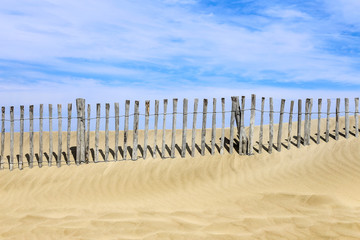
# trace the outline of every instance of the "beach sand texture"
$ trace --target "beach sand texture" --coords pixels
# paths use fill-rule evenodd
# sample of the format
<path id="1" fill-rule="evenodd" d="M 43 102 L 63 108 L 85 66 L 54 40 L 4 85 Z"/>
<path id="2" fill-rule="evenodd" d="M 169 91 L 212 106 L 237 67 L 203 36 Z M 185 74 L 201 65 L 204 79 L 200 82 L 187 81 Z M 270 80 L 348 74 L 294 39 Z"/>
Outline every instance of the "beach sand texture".
<path id="1" fill-rule="evenodd" d="M 154 159 L 150 156 L 146 159 L 94 163 L 77 166 L 72 161 L 69 167 L 63 163 L 61 168 L 44 166 L 39 169 L 35 163 L 33 169 L 29 169 L 26 162 L 24 170 L 0 170 L 0 239 L 277 239 L 360 239 L 360 140 L 351 135 L 348 140 L 341 136 L 337 142 L 331 138 L 328 144 L 323 141 L 318 145 L 312 142 L 310 146 L 302 146 L 299 150 L 293 145 L 289 151 L 283 148 L 281 152 L 274 150 L 272 154 L 265 152 L 249 156 L 225 153 L 221 155 L 217 152 L 212 157 L 208 151 L 204 157 L 197 152 L 195 158 L 191 158 L 187 152 L 187 158 L 181 158 L 177 151 L 176 158 Z M 316 123 L 312 122 L 312 132 L 316 133 Z M 177 142 L 180 146 L 181 130 L 177 136 Z M 72 143 L 76 140 L 73 134 Z M 167 138 L 171 137 L 168 131 Z"/>

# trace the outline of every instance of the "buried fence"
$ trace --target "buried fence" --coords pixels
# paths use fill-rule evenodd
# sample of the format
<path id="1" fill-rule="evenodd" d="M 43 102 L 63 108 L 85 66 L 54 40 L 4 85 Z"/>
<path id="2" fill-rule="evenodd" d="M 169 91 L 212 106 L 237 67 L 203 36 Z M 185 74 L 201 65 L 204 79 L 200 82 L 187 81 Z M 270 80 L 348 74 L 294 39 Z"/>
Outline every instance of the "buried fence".
<path id="1" fill-rule="evenodd" d="M 25 118 L 25 107 L 20 105 L 19 118 L 14 119 L 14 106 L 9 107 L 10 118 L 6 118 L 6 109 L 2 106 L 0 168 L 4 168 L 7 160 L 9 169 L 13 170 L 16 159 L 19 169 L 23 169 L 25 157 L 31 169 L 36 161 L 41 168 L 45 159 L 50 167 L 54 161 L 59 168 L 63 162 L 69 165 L 71 161 L 71 155 L 77 165 L 90 162 L 91 155 L 94 162 L 98 162 L 102 156 L 104 161 L 110 161 L 110 152 L 114 161 L 130 159 L 135 160 L 139 158 L 138 149 L 144 159 L 150 154 L 153 158 L 157 158 L 157 152 L 163 158 L 167 157 L 167 153 L 173 159 L 178 151 L 181 157 L 185 157 L 187 152 L 193 157 L 197 150 L 202 156 L 208 152 L 213 155 L 217 152 L 223 155 L 226 149 L 230 154 L 235 152 L 244 155 L 252 155 L 256 151 L 261 154 L 264 149 L 270 154 L 275 149 L 281 152 L 282 145 L 288 149 L 293 146 L 310 145 L 311 139 L 319 145 L 322 138 L 327 143 L 331 135 L 336 141 L 341 133 L 346 139 L 351 133 L 358 138 L 358 116 L 359 98 L 354 99 L 354 111 L 349 110 L 349 98 L 344 99 L 344 111 L 340 111 L 341 99 L 337 98 L 335 104 L 335 112 L 331 111 L 331 99 L 327 99 L 326 111 L 322 110 L 324 105 L 321 98 L 317 102 L 317 111 L 313 111 L 313 99 L 309 98 L 305 100 L 304 105 L 300 98 L 297 102 L 297 112 L 294 111 L 295 101 L 291 100 L 285 112 L 286 100 L 282 99 L 276 107 L 279 111 L 274 111 L 274 102 L 272 97 L 268 99 L 268 108 L 265 107 L 266 99 L 262 97 L 260 109 L 256 104 L 256 95 L 251 95 L 251 108 L 246 108 L 246 97 L 231 97 L 231 104 L 226 104 L 225 98 L 220 98 L 220 105 L 215 97 L 212 102 L 212 110 L 208 112 L 208 99 L 202 99 L 202 111 L 198 111 L 199 99 L 193 99 L 193 111 L 188 111 L 189 105 L 188 99 L 183 99 L 182 106 L 182 112 L 178 112 L 178 99 L 172 99 L 172 111 L 168 113 L 168 99 L 162 101 L 163 112 L 160 114 L 160 101 L 155 99 L 153 112 L 150 111 L 150 101 L 145 101 L 143 112 L 140 113 L 140 101 L 133 101 L 134 112 L 130 114 L 130 100 L 125 100 L 124 114 L 120 116 L 120 108 L 119 103 L 114 103 L 114 115 L 110 117 L 110 103 L 105 103 L 105 116 L 101 116 L 101 104 L 96 104 L 96 115 L 91 117 L 91 104 L 85 105 L 85 99 L 76 99 L 76 117 L 72 115 L 72 104 L 67 105 L 67 116 L 63 116 L 62 105 L 57 104 L 57 116 L 53 118 L 53 106 L 48 104 L 48 117 L 44 117 L 44 107 L 41 103 L 38 110 L 38 118 L 34 117 L 34 105 L 29 106 L 28 117 Z M 100 144 L 100 127 L 102 118 L 105 120 L 104 140 L 104 151 Z M 317 118 L 316 139 L 311 137 L 311 125 Z M 340 128 L 342 114 L 345 115 L 345 121 L 344 134 Z M 167 128 L 167 115 L 171 115 L 171 128 Z M 53 119 L 57 119 L 57 131 L 53 131 Z M 114 120 L 114 131 L 110 131 L 110 119 Z M 350 114 L 352 114 L 353 130 L 350 132 Z M 285 142 L 282 134 L 287 124 L 287 132 Z M 71 144 L 71 137 L 76 134 L 76 144 Z M 167 143 L 166 131 L 171 131 L 169 143 Z M 34 121 L 38 122 L 38 131 L 34 131 Z M 176 143 L 176 135 L 181 135 L 181 142 Z M 330 130 L 330 124 L 334 121 L 334 133 Z M 25 121 L 28 122 L 28 131 L 24 131 Z M 114 135 L 115 141 L 110 141 L 110 132 Z M 72 131 L 75 127 L 72 120 L 76 120 L 76 133 Z M 95 125 L 94 132 L 90 127 L 95 119 Z M 123 127 L 120 131 L 120 119 L 123 119 Z M 320 127 L 325 120 L 325 131 Z M 54 142 L 57 142 L 56 153 L 54 149 Z M 90 149 L 90 140 L 95 143 Z M 217 111 L 217 105 L 221 106 L 221 111 Z M 123 141 L 119 143 L 121 131 Z M 143 128 L 140 137 L 140 124 Z M 283 119 L 286 113 L 289 119 Z M 211 121 L 211 130 L 207 127 Z M 178 122 L 177 115 L 182 117 Z M 277 121 L 274 125 L 274 114 Z M 27 145 L 24 155 L 25 141 Z M 330 115 L 335 115 L 335 119 L 331 118 Z M 259 124 L 254 123 L 257 118 Z M 196 133 L 198 128 L 200 136 Z M 192 126 L 188 129 L 189 122 Z M 143 144 L 138 144 L 141 139 Z M 48 131 L 44 131 L 45 125 Z"/>

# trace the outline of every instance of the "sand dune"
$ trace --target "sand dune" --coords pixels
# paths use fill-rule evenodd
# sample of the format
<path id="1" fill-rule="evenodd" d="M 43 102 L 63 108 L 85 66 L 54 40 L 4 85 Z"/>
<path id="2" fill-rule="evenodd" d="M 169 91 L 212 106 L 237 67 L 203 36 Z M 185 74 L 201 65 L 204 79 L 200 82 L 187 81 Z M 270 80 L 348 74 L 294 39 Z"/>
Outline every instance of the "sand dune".
<path id="1" fill-rule="evenodd" d="M 0 239 L 7 239 L 360 239 L 360 160 L 360 140 L 352 136 L 348 140 L 341 137 L 338 141 L 332 140 L 328 143 L 314 144 L 298 149 L 294 147 L 290 150 L 244 156 L 228 153 L 202 156 L 191 158 L 143 159 L 104 163 L 94 163 L 77 166 L 48 167 L 9 171 L 5 170 L 0 172 Z"/>

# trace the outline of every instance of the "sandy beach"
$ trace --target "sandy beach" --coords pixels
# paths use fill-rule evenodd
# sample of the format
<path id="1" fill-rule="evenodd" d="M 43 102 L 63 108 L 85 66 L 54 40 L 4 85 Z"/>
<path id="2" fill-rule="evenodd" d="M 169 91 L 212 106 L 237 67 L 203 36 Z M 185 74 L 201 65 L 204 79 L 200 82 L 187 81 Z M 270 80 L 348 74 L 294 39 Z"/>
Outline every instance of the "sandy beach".
<path id="1" fill-rule="evenodd" d="M 61 168 L 44 166 L 39 169 L 36 164 L 33 169 L 26 167 L 21 172 L 18 168 L 11 172 L 6 169 L 0 172 L 0 239 L 277 239 L 360 239 L 360 173 L 360 140 L 351 135 L 349 139 L 342 137 L 336 142 L 332 137 L 328 143 L 322 142 L 318 145 L 312 142 L 310 146 L 303 146 L 299 149 L 292 145 L 290 150 L 283 148 L 281 152 L 274 150 L 272 154 L 265 152 L 247 157 L 229 153 L 201 156 L 181 158 L 178 152 L 175 158 L 152 158 L 103 163 L 92 163 L 76 166 L 73 162 L 69 167 L 64 164 Z"/>

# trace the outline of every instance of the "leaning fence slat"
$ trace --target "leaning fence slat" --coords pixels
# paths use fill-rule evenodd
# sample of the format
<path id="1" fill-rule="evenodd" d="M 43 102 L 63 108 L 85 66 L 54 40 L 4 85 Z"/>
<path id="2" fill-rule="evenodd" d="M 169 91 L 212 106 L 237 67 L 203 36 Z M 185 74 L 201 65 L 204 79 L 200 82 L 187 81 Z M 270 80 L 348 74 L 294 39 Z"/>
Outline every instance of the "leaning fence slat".
<path id="1" fill-rule="evenodd" d="M 43 157 L 43 104 L 40 104 L 39 111 L 39 160 L 38 165 L 40 169 L 42 167 Z"/>
<path id="2" fill-rule="evenodd" d="M 53 120 L 52 117 L 52 104 L 49 104 L 49 150 L 48 157 L 49 155 L 48 166 L 51 167 L 52 165 L 53 148 L 53 142 L 52 125 Z"/>
<path id="3" fill-rule="evenodd" d="M 248 153 L 250 155 L 254 154 L 253 153 L 253 146 L 254 138 L 253 136 L 254 132 L 255 116 L 256 100 L 256 96 L 257 95 L 253 94 L 251 96 L 251 110 L 250 123 L 249 136 Z"/>
<path id="4" fill-rule="evenodd" d="M 133 145 L 132 160 L 137 160 L 138 141 L 138 135 L 139 117 L 139 101 L 135 101 L 134 108 L 134 114 L 133 131 Z"/>
<path id="5" fill-rule="evenodd" d="M 211 144 L 211 155 L 214 155 L 215 151 L 216 128 L 216 98 L 213 98 L 213 105 L 212 122 L 212 127 Z"/>
<path id="6" fill-rule="evenodd" d="M 124 128 L 124 140 L 123 155 L 123 159 L 126 160 L 127 156 L 128 148 L 127 150 L 128 138 L 129 120 L 129 116 L 130 100 L 126 100 L 125 103 L 125 111 Z"/>
<path id="7" fill-rule="evenodd" d="M 173 112 L 172 125 L 172 129 L 171 146 L 171 158 L 174 158 L 175 156 L 175 147 L 176 131 L 176 123 L 177 109 L 177 105 L 178 99 L 173 99 Z"/>
<path id="8" fill-rule="evenodd" d="M 201 155 L 204 156 L 205 154 L 205 149 L 206 129 L 207 112 L 208 99 L 204 99 L 203 102 L 203 111 L 202 124 L 201 141 Z"/>
<path id="9" fill-rule="evenodd" d="M 288 144 L 287 148 L 290 149 L 291 145 L 292 133 L 292 129 L 293 113 L 294 106 L 294 102 L 292 99 L 290 106 L 289 122 L 288 125 L 288 139 L 287 137 Z"/>
<path id="10" fill-rule="evenodd" d="M 114 156 L 114 160 L 116 161 L 118 160 L 119 144 L 119 103 L 115 103 L 114 105 L 115 113 L 115 139 Z"/>
<path id="11" fill-rule="evenodd" d="M 23 168 L 23 152 L 24 134 L 24 106 L 20 106 L 20 129 L 19 146 L 19 159 L 18 166 L 21 171 Z"/>
<path id="12" fill-rule="evenodd" d="M 165 142 L 166 126 L 166 120 L 167 108 L 168 100 L 166 99 L 165 98 L 163 103 L 164 105 L 163 121 L 162 138 L 162 148 L 161 155 L 162 153 L 162 158 L 165 158 L 166 154 L 165 156 Z"/>
<path id="13" fill-rule="evenodd" d="M 264 117 L 264 111 L 265 101 L 265 97 L 262 97 L 261 104 L 261 117 L 260 122 L 259 139 L 259 153 L 262 153 L 263 143 L 263 133 Z"/>
<path id="14" fill-rule="evenodd" d="M 0 164 L 0 169 L 3 169 L 4 167 L 4 156 L 5 140 L 5 108 L 3 105 L 2 110 L 2 116 L 1 133 L 1 147 Z"/>
<path id="15" fill-rule="evenodd" d="M 186 143 L 187 129 L 187 125 L 188 107 L 188 99 L 184 98 L 183 101 L 183 119 L 182 136 L 182 142 L 181 153 L 181 157 L 184 158 L 186 154 Z"/>
<path id="16" fill-rule="evenodd" d="M 247 139 L 245 131 L 244 123 L 245 113 L 245 96 L 242 96 L 241 101 L 241 109 L 239 105 L 239 100 L 237 97 L 236 102 L 236 109 L 240 109 L 241 114 L 240 115 L 240 119 L 239 144 L 239 154 L 246 154 L 246 153 L 243 148 L 247 148 Z"/>
<path id="17" fill-rule="evenodd" d="M 234 133 L 234 128 L 235 116 L 236 106 L 236 102 L 238 98 L 236 97 L 231 97 L 232 103 L 231 113 L 230 124 L 230 138 L 229 149 L 229 153 L 231 154 L 233 153 Z"/>
<path id="18" fill-rule="evenodd" d="M 321 143 L 320 142 L 321 128 L 321 112 L 322 104 L 322 100 L 320 97 L 318 100 L 318 119 L 317 134 L 317 144 Z"/>
<path id="19" fill-rule="evenodd" d="M 339 119 L 340 103 L 340 98 L 337 98 L 336 101 L 336 118 L 335 133 L 335 140 L 338 140 L 339 136 Z"/>
<path id="20" fill-rule="evenodd" d="M 153 154 L 153 158 L 156 158 L 157 142 L 158 123 L 159 113 L 159 100 L 155 100 L 155 114 L 154 118 L 155 116 L 154 123 L 154 139 Z"/>
<path id="21" fill-rule="evenodd" d="M 57 163 L 57 167 L 61 167 L 61 163 L 62 147 L 62 105 L 60 104 L 57 105 L 58 115 L 58 150 Z"/>
<path id="22" fill-rule="evenodd" d="M 280 153 L 282 145 L 281 147 L 282 136 L 283 120 L 285 104 L 285 99 L 282 99 L 281 102 L 280 110 L 279 121 L 278 128 L 277 145 L 277 149 Z"/>
<path id="23" fill-rule="evenodd" d="M 345 138 L 348 138 L 349 136 L 349 99 L 347 98 L 345 98 Z"/>
<path id="24" fill-rule="evenodd" d="M 14 106 L 11 106 L 10 109 L 10 124 L 11 122 L 10 129 L 10 160 L 9 167 L 10 171 L 13 170 L 14 156 Z"/>
<path id="25" fill-rule="evenodd" d="M 70 165 L 70 156 L 71 158 L 70 152 L 70 148 L 71 132 L 71 128 L 72 112 L 72 105 L 70 102 L 68 105 L 68 114 L 67 131 L 67 161 L 67 165 Z"/>
<path id="26" fill-rule="evenodd" d="M 194 157 L 195 155 L 195 144 L 196 128 L 197 115 L 198 107 L 198 100 L 196 97 L 194 100 L 194 107 L 193 118 L 192 135 L 192 139 L 191 156 Z"/>
<path id="27" fill-rule="evenodd" d="M 222 120 L 221 135 L 220 152 L 221 156 L 224 152 L 224 145 L 225 129 L 225 98 L 221 98 L 222 112 Z"/>
<path id="28" fill-rule="evenodd" d="M 88 163 L 89 163 L 90 155 L 90 126 L 91 110 L 91 106 L 89 103 L 87 106 L 87 123 L 86 136 L 86 140 L 85 144 L 86 148 L 85 151 L 85 162 Z"/>
<path id="29" fill-rule="evenodd" d="M 99 138 L 100 120 L 101 107 L 100 103 L 97 103 L 96 108 L 96 121 L 95 138 L 95 158 L 94 162 L 98 162 L 99 160 Z M 124 149 L 124 153 L 125 155 L 125 151 Z"/>
<path id="30" fill-rule="evenodd" d="M 329 140 L 329 135 L 330 129 L 329 131 L 330 123 L 330 113 L 331 103 L 331 99 L 327 99 L 327 112 L 326 127 L 326 134 L 325 141 L 328 142 Z"/>
<path id="31" fill-rule="evenodd" d="M 358 119 L 359 105 L 359 98 L 355 98 L 355 115 L 354 113 L 355 117 L 355 133 L 356 139 L 359 135 Z"/>
<path id="32" fill-rule="evenodd" d="M 310 100 L 311 99 L 307 98 L 305 104 L 305 113 L 304 130 L 304 145 L 308 145 L 308 141 L 307 143 L 308 137 L 308 128 L 309 114 Z"/>
<path id="33" fill-rule="evenodd" d="M 146 101 L 145 102 L 145 124 L 144 139 L 143 156 L 144 159 L 146 159 L 147 155 L 148 137 L 149 123 L 150 106 L 150 101 L 148 100 Z"/>
<path id="34" fill-rule="evenodd" d="M 270 98 L 269 101 L 270 110 L 269 113 L 269 122 L 270 120 L 269 129 L 269 143 L 268 152 L 271 153 L 272 153 L 273 143 L 273 127 L 274 129 L 273 122 L 273 98 Z"/>
<path id="35" fill-rule="evenodd" d="M 300 99 L 298 99 L 298 114 L 297 131 L 297 148 L 300 148 L 301 144 L 301 131 L 302 115 L 302 100 Z"/>
<path id="36" fill-rule="evenodd" d="M 105 161 L 107 162 L 109 159 L 109 117 L 110 105 L 111 104 L 107 103 L 105 105 L 105 137 Z"/>

